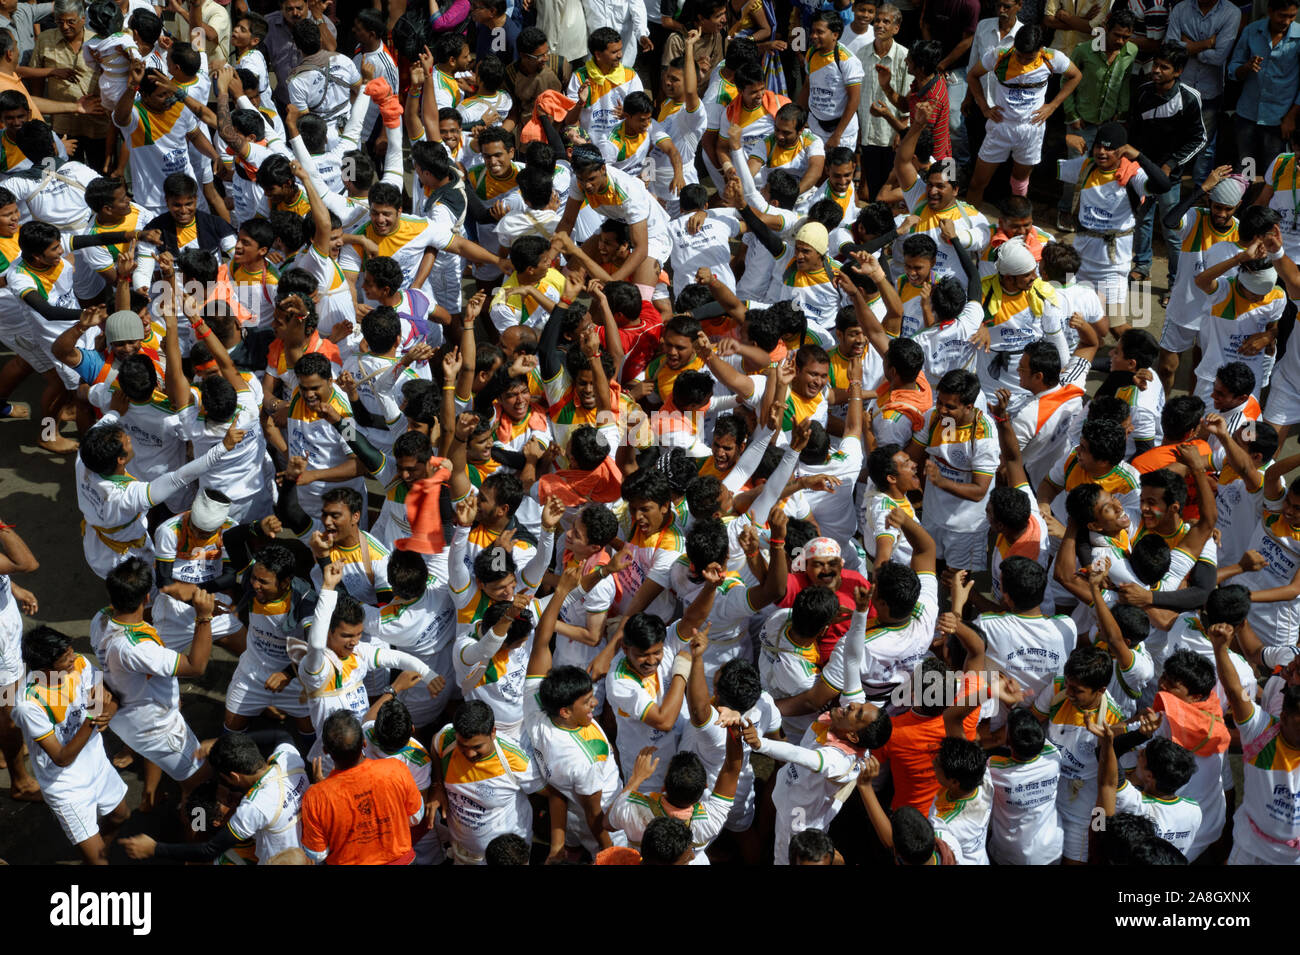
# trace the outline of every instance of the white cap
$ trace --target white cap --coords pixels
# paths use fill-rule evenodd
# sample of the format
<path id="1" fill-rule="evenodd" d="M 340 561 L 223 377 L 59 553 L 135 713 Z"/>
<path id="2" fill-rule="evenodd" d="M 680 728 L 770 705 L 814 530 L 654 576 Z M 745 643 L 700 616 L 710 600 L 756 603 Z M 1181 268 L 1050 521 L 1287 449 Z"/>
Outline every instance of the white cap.
<path id="1" fill-rule="evenodd" d="M 998 248 L 996 264 L 998 275 L 1011 275 L 1015 276 L 1027 274 L 1037 269 L 1037 262 L 1023 238 L 1017 237 L 1008 240 Z"/>
<path id="2" fill-rule="evenodd" d="M 229 498 L 220 492 L 212 490 L 200 489 L 197 494 L 191 510 L 191 523 L 198 531 L 214 532 L 220 529 L 226 521 L 231 506 Z"/>
<path id="3" fill-rule="evenodd" d="M 1240 285 L 1252 294 L 1263 295 L 1269 292 L 1277 283 L 1278 278 L 1276 270 L 1272 266 L 1256 271 L 1250 271 L 1244 268 L 1239 269 L 1237 277 Z"/>

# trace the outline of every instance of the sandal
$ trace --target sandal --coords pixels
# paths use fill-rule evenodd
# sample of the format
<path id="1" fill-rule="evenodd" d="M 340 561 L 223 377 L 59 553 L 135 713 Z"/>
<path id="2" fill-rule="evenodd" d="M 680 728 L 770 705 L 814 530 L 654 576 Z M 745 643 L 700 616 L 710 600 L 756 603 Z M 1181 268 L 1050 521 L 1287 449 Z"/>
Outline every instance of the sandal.
<path id="1" fill-rule="evenodd" d="M 0 420 L 27 420 L 31 418 L 31 410 L 28 404 L 21 402 L 6 402 L 0 405 Z"/>
<path id="2" fill-rule="evenodd" d="M 1149 279 L 1149 275 L 1136 268 L 1129 273 L 1129 277 L 1131 281 L 1146 281 Z"/>
<path id="3" fill-rule="evenodd" d="M 1165 293 L 1160 295 L 1158 300 L 1160 308 L 1165 309 L 1168 307 L 1171 297 L 1170 293 Z"/>

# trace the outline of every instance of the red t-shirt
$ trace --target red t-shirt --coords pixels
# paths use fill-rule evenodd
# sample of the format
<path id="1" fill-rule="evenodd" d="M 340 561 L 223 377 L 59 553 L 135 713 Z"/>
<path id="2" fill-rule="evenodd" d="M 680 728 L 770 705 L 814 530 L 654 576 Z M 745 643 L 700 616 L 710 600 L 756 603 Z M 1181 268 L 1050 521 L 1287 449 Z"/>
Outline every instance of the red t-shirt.
<path id="1" fill-rule="evenodd" d="M 845 570 L 841 572 L 841 583 L 836 595 L 840 604 L 847 611 L 847 615 L 841 620 L 831 624 L 826 633 L 818 642 L 819 666 L 825 665 L 836 645 L 847 631 L 851 621 L 851 615 L 857 606 L 854 594 L 856 586 L 870 589 L 871 584 L 865 577 L 856 572 Z M 812 586 L 819 586 L 810 582 L 806 572 L 789 573 L 786 596 L 777 606 L 784 608 L 790 608 L 801 589 Z"/>
<path id="2" fill-rule="evenodd" d="M 915 106 L 922 101 L 931 103 L 934 108 L 934 114 L 930 123 L 930 128 L 933 142 L 932 157 L 937 160 L 952 157 L 949 135 L 949 98 L 946 77 L 940 72 L 922 93 L 908 93 L 905 99 L 906 107 L 913 121 L 917 117 Z"/>
<path id="3" fill-rule="evenodd" d="M 649 362 L 658 352 L 663 329 L 661 312 L 650 302 L 643 300 L 640 317 L 641 324 L 633 328 L 619 327 L 620 343 L 626 357 L 619 378 L 620 382 L 625 384 L 633 380 L 645 369 Z M 599 325 L 597 329 L 601 345 L 605 347 L 605 330 L 603 325 Z"/>

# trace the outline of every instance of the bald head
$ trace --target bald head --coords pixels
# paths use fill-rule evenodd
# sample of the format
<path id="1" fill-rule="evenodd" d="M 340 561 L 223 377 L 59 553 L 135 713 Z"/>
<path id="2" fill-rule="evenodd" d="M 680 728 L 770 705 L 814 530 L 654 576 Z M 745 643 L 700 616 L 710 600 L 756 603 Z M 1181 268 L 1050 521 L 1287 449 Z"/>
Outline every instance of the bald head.
<path id="1" fill-rule="evenodd" d="M 322 735 L 323 746 L 338 768 L 346 769 L 356 765 L 362 757 L 362 728 L 354 714 L 348 710 L 340 710 L 331 714 L 324 723 Z"/>
<path id="2" fill-rule="evenodd" d="M 534 351 L 539 344 L 539 336 L 535 329 L 527 326 L 514 326 L 506 329 L 502 334 L 500 341 L 503 350 L 508 354 L 513 355 L 520 345 L 531 346 Z"/>

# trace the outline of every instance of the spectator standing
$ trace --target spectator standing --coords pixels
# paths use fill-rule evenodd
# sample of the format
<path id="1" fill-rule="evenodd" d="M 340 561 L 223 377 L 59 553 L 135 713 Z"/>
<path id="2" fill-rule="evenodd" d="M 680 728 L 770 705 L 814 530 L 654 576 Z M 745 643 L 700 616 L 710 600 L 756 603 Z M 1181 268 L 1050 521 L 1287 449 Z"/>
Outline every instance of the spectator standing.
<path id="1" fill-rule="evenodd" d="M 861 161 L 862 175 L 866 188 L 859 191 L 861 195 L 873 197 L 886 182 L 892 169 L 895 129 L 885 117 L 872 114 L 871 107 L 882 102 L 897 118 L 898 114 L 888 101 L 904 97 L 908 84 L 906 65 L 908 50 L 895 39 L 902 22 L 902 13 L 894 4 L 883 4 L 877 9 L 873 25 L 876 37 L 856 54 L 863 65 L 864 76 L 858 110 L 861 133 Z M 887 83 L 893 96 L 887 96 L 881 86 L 883 74 L 876 69 L 882 65 L 888 72 Z"/>
<path id="2" fill-rule="evenodd" d="M 1182 83 L 1200 93 L 1202 120 L 1207 138 L 1207 147 L 1195 158 L 1192 176 L 1196 182 L 1203 181 L 1215 166 L 1214 160 L 1219 116 L 1223 101 L 1225 67 L 1231 54 L 1241 22 L 1241 11 L 1228 0 L 1189 0 L 1176 5 L 1170 14 L 1167 38 L 1185 45 L 1190 58 L 1181 78 Z"/>
<path id="3" fill-rule="evenodd" d="M 53 12 L 56 29 L 43 31 L 36 41 L 29 72 L 43 85 L 45 98 L 74 104 L 84 97 L 99 98 L 98 85 L 94 80 L 94 72 L 81 55 L 82 44 L 86 36 L 84 10 L 80 0 L 55 0 Z M 78 148 L 73 157 L 96 169 L 102 168 L 105 157 L 104 144 L 109 128 L 107 116 L 64 113 L 51 117 L 52 127 L 58 135 L 77 140 Z"/>
<path id="4" fill-rule="evenodd" d="M 1131 139 L 1135 147 L 1162 167 L 1174 186 L 1151 202 L 1144 203 L 1138 213 L 1134 243 L 1133 278 L 1147 279 L 1150 275 L 1152 258 L 1153 218 L 1163 219 L 1178 203 L 1182 173 L 1205 147 L 1206 136 L 1201 116 L 1200 93 L 1180 80 L 1188 58 L 1185 48 L 1177 42 L 1164 44 L 1152 59 L 1152 81 L 1139 86 L 1136 94 L 1130 126 Z M 1163 225 L 1169 261 L 1168 288 L 1172 289 L 1177 274 L 1178 258 L 1176 237 Z"/>
<path id="5" fill-rule="evenodd" d="M 1291 137 L 1300 107 L 1295 104 L 1297 83 L 1300 78 L 1300 25 L 1295 23 L 1299 4 L 1294 0 L 1268 0 L 1268 17 L 1248 24 L 1239 37 L 1228 66 L 1229 73 L 1243 83 L 1234 123 L 1240 159 L 1253 158 L 1257 176 L 1271 160 L 1284 150 L 1284 142 Z"/>
<path id="6" fill-rule="evenodd" d="M 0 27 L 8 30 L 14 34 L 18 42 L 20 64 L 25 66 L 30 62 L 35 40 L 34 22 L 52 15 L 54 3 L 31 3 L 24 0 L 0 0 Z"/>
<path id="7" fill-rule="evenodd" d="M 1050 46 L 1070 55 L 1079 43 L 1092 40 L 1094 27 L 1104 25 L 1111 4 L 1105 0 L 1047 0 L 1043 22 L 1045 28 L 1056 31 Z M 1035 22 L 1025 18 L 1027 4 L 1020 9 L 1022 22 Z"/>
<path id="8" fill-rule="evenodd" d="M 322 16 L 318 19 L 309 11 L 307 0 L 281 0 L 280 9 L 266 16 L 268 32 L 261 44 L 261 49 L 277 79 L 274 101 L 281 110 L 288 105 L 288 77 L 302 61 L 302 55 L 294 42 L 292 32 L 294 25 L 304 19 L 310 18 L 321 26 L 322 47 L 330 51 L 336 48 L 335 28 L 330 18 Z"/>
<path id="9" fill-rule="evenodd" d="M 224 64 L 230 56 L 231 19 L 227 8 L 215 0 L 168 0 L 166 10 L 170 15 L 165 21 L 165 26 L 176 40 L 189 40 L 199 50 L 207 54 L 210 65 L 214 69 Z M 201 46 L 193 34 L 201 30 L 204 35 Z"/>
<path id="10" fill-rule="evenodd" d="M 517 127 L 522 127 L 531 117 L 537 97 L 546 89 L 563 93 L 572 72 L 565 58 L 553 52 L 546 35 L 539 27 L 527 27 L 521 31 L 516 42 L 517 60 L 507 66 L 505 88 L 513 100 Z"/>
<path id="11" fill-rule="evenodd" d="M 968 143 L 961 108 L 967 89 L 966 76 L 970 62 L 970 51 L 980 16 L 980 0 L 927 0 L 922 9 L 921 27 L 923 39 L 939 40 L 943 52 L 937 68 L 945 75 L 949 104 L 949 122 L 951 154 L 963 167 L 971 163 L 972 157 Z"/>

